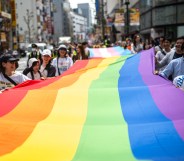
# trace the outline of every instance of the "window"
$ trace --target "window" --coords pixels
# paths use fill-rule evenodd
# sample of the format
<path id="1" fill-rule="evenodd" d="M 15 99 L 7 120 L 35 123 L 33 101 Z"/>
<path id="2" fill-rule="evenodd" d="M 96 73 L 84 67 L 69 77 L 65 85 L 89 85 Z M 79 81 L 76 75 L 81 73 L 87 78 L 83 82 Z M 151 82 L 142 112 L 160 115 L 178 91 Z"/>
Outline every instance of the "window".
<path id="1" fill-rule="evenodd" d="M 176 24 L 176 6 L 169 6 L 167 7 L 157 8 L 152 11 L 153 19 L 152 21 L 153 25 L 153 26 L 162 25 L 172 24 Z"/>
<path id="2" fill-rule="evenodd" d="M 141 21 L 140 25 L 141 29 L 145 29 L 151 27 L 151 12 L 147 12 L 146 14 L 142 15 L 142 18 L 140 19 Z"/>
<path id="3" fill-rule="evenodd" d="M 169 4 L 176 3 L 176 0 L 153 0 L 153 6 L 158 6 L 165 5 Z"/>
<path id="4" fill-rule="evenodd" d="M 184 4 L 182 5 L 178 5 L 177 8 L 177 13 L 178 11 L 177 15 L 178 15 L 177 19 L 177 23 L 184 23 L 184 16 L 183 18 L 184 14 Z"/>
<path id="5" fill-rule="evenodd" d="M 184 30 L 184 26 L 178 26 L 178 32 L 176 33 L 178 33 L 177 37 L 183 36 Z"/>
<path id="6" fill-rule="evenodd" d="M 141 0 L 140 3 L 140 13 L 143 13 L 150 9 L 151 9 L 152 4 L 152 0 Z"/>

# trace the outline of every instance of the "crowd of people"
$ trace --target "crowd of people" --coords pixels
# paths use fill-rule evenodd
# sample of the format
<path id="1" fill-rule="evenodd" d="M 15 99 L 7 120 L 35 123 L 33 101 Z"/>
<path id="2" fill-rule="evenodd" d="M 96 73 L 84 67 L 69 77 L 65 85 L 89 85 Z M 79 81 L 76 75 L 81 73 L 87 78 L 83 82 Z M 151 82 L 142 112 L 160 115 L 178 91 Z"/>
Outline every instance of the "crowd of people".
<path id="1" fill-rule="evenodd" d="M 53 50 L 45 49 L 42 52 L 36 44 L 32 44 L 32 51 L 29 53 L 27 61 L 27 67 L 23 71 L 23 73 L 17 72 L 18 64 L 19 59 L 12 54 L 4 54 L 0 58 L 0 91 L 2 92 L 7 89 L 11 88 L 27 80 L 43 80 L 51 78 L 57 76 L 61 75 L 72 66 L 78 60 L 84 60 L 89 58 L 89 46 L 87 42 L 77 44 L 73 43 L 65 45 L 63 44 Z M 146 50 L 151 48 L 155 48 L 155 74 L 157 74 L 168 80 L 171 80 L 175 86 L 184 89 L 184 37 L 178 37 L 174 45 L 172 44 L 173 42 L 170 38 L 164 37 L 160 37 L 156 45 L 156 43 L 152 41 L 145 40 L 145 42 L 142 42 L 140 35 L 135 35 L 133 39 L 127 38 L 123 41 L 119 41 L 113 44 L 106 40 L 102 43 L 94 44 L 91 48 L 100 48 L 116 46 L 120 46 L 131 51 L 133 55 L 143 50 Z"/>
<path id="2" fill-rule="evenodd" d="M 155 74 L 157 74 L 168 80 L 171 80 L 175 86 L 180 88 L 184 90 L 184 36 L 180 37 L 178 37 L 175 44 L 173 48 L 171 48 L 171 44 L 172 40 L 166 37 L 162 37 L 161 36 L 159 45 L 155 47 L 155 65 L 156 69 L 155 70 Z"/>
<path id="3" fill-rule="evenodd" d="M 56 47 L 54 51 L 52 51 L 48 49 L 44 49 L 42 52 L 36 44 L 32 44 L 32 51 L 29 53 L 27 61 L 27 66 L 23 71 L 23 73 L 17 72 L 19 58 L 18 58 L 13 55 L 9 53 L 7 53 L 3 54 L 0 58 L 0 93 L 21 83 L 27 80 L 43 80 L 51 78 L 57 76 L 61 75 L 72 66 L 77 60 L 81 60 L 88 59 L 89 55 L 89 52 L 86 41 L 84 43 L 72 45 L 72 44 L 68 45 L 68 48 L 66 45 L 62 44 L 57 48 Z"/>

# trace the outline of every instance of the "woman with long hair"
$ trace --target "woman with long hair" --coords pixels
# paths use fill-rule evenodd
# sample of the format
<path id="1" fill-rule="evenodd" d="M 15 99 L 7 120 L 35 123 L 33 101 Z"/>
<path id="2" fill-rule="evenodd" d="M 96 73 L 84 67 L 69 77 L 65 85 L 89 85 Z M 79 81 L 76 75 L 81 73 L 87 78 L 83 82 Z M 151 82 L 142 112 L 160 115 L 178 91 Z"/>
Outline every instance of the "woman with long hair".
<path id="1" fill-rule="evenodd" d="M 82 44 L 78 44 L 76 49 L 77 51 L 77 55 L 75 56 L 73 56 L 73 62 L 75 62 L 77 60 L 83 60 L 88 59 L 88 57 L 85 53 L 84 46 L 83 48 Z"/>
<path id="2" fill-rule="evenodd" d="M 133 41 L 133 43 L 131 45 L 131 50 L 133 54 L 135 54 L 143 50 L 143 46 L 142 41 L 139 35 L 135 35 Z"/>

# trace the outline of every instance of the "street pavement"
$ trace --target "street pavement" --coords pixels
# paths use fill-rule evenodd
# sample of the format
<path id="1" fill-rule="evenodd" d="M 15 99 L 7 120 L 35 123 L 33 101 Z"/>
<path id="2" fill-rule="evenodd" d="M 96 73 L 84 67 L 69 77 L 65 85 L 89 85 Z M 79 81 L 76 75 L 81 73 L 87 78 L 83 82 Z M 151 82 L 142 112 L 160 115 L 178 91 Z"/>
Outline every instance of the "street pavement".
<path id="1" fill-rule="evenodd" d="M 19 65 L 19 66 L 16 71 L 18 71 L 22 73 L 23 71 L 26 67 L 28 57 L 27 56 L 25 57 L 20 58 L 19 63 L 18 61 Z"/>

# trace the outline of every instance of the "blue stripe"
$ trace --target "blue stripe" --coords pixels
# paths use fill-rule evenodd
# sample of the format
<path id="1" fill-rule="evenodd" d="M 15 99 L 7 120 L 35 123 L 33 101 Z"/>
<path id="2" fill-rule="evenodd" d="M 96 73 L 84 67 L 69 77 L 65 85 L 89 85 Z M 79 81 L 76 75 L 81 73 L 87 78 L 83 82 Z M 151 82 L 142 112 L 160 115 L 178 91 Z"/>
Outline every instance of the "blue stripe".
<path id="1" fill-rule="evenodd" d="M 123 47 L 117 46 L 119 47 L 114 47 L 114 49 L 115 51 L 120 53 L 122 55 L 130 55 L 131 53 L 131 51 L 127 49 L 121 48 Z"/>
<path id="2" fill-rule="evenodd" d="M 93 58 L 95 54 L 93 49 L 89 49 L 90 53 L 90 56 L 88 57 Z"/>
<path id="3" fill-rule="evenodd" d="M 123 115 L 128 125 L 128 129 L 130 142 L 133 153 L 137 159 L 147 159 L 157 161 L 184 161 L 184 142 L 178 134 L 174 127 L 172 122 L 165 117 L 159 110 L 153 100 L 148 88 L 144 83 L 140 74 L 138 70 L 140 59 L 140 54 L 137 54 L 127 60 L 120 71 L 120 76 L 118 84 L 118 88 L 122 110 Z"/>

